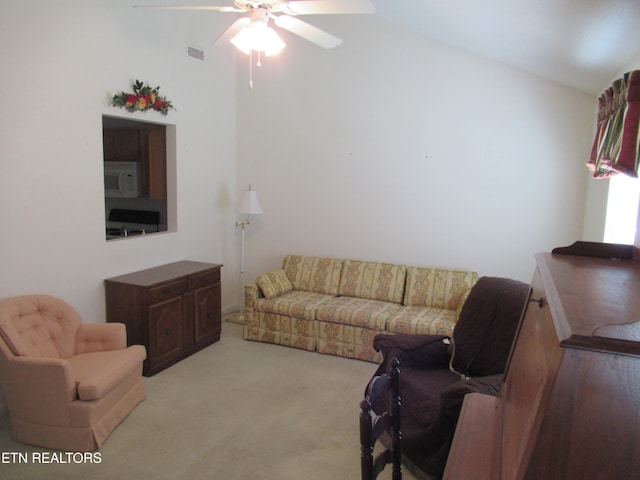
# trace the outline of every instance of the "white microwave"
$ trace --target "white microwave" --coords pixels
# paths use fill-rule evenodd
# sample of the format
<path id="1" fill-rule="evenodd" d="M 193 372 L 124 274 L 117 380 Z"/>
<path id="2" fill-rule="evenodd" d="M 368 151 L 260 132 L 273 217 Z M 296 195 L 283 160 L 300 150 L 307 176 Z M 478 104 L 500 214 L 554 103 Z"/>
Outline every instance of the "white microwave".
<path id="1" fill-rule="evenodd" d="M 104 175 L 105 197 L 114 198 L 133 198 L 138 196 L 139 187 L 138 180 L 138 176 L 139 166 L 138 162 L 104 162 Z"/>

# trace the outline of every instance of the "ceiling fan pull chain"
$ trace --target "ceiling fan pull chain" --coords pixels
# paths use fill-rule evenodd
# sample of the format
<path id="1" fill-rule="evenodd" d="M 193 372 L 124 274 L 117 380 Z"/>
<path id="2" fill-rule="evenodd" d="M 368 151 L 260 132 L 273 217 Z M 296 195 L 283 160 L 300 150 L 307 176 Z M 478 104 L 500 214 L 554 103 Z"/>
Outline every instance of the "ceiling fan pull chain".
<path id="1" fill-rule="evenodd" d="M 249 55 L 249 88 L 252 89 L 253 89 L 252 75 L 252 50 L 250 50 Z"/>

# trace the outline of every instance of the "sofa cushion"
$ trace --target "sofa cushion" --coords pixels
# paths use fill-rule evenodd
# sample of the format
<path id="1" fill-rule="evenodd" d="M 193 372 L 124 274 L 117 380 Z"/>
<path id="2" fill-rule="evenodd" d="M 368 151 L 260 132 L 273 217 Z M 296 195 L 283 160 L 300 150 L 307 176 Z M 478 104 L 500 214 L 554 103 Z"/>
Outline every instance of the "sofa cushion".
<path id="1" fill-rule="evenodd" d="M 102 397 L 137 369 L 142 369 L 142 364 L 147 355 L 144 347 L 140 345 L 134 345 L 122 350 L 86 353 L 67 358 L 77 386 L 78 397 L 82 400 L 96 400 Z"/>
<path id="2" fill-rule="evenodd" d="M 329 258 L 311 257 L 296 255 L 287 255 L 283 262 L 283 268 L 294 289 L 330 295 L 336 295 L 338 291 L 338 287 L 343 264 L 342 260 Z"/>
<path id="3" fill-rule="evenodd" d="M 338 291 L 339 295 L 397 303 L 402 303 L 406 273 L 406 267 L 401 265 L 351 260 L 345 260 L 342 274 Z"/>
<path id="4" fill-rule="evenodd" d="M 317 308 L 321 305 L 335 297 L 319 293 L 293 290 L 280 296 L 268 299 L 264 298 L 256 299 L 254 305 L 255 310 L 268 313 L 273 313 L 308 320 L 314 320 L 316 315 Z"/>
<path id="5" fill-rule="evenodd" d="M 318 307 L 316 315 L 317 320 L 327 322 L 359 326 L 381 331 L 385 329 L 388 320 L 394 316 L 402 307 L 394 303 L 362 298 L 346 297 L 335 297 Z"/>
<path id="6" fill-rule="evenodd" d="M 255 312 L 254 321 L 252 325 L 245 324 L 245 338 L 251 340 L 255 340 L 298 348 L 313 351 L 315 350 L 316 344 L 315 321 L 302 319 L 274 313 L 260 312 Z"/>
<path id="7" fill-rule="evenodd" d="M 387 322 L 386 330 L 391 333 L 414 334 L 426 334 L 451 336 L 456 323 L 456 311 L 447 309 L 439 308 L 409 306 L 405 306 L 400 309 L 395 316 Z"/>
<path id="8" fill-rule="evenodd" d="M 380 333 L 380 331 L 364 327 L 327 322 L 317 321 L 317 353 L 335 355 L 350 358 L 354 358 L 379 364 L 382 359 L 382 354 L 375 351 L 372 345 L 374 337 Z"/>
<path id="9" fill-rule="evenodd" d="M 407 279 L 403 304 L 409 306 L 425 306 L 455 310 L 461 305 L 463 296 L 477 281 L 478 277 L 476 272 L 450 270 L 419 267 L 407 267 Z"/>
<path id="10" fill-rule="evenodd" d="M 258 276 L 256 280 L 257 285 L 259 286 L 265 298 L 271 298 L 276 297 L 293 290 L 293 286 L 287 277 L 285 271 L 281 269 L 269 273 Z"/>

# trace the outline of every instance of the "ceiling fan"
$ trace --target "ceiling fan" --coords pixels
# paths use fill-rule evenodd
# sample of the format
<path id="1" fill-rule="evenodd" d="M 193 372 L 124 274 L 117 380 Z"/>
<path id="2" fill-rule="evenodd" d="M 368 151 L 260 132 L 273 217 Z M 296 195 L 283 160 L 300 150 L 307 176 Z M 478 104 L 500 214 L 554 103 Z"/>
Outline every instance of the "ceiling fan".
<path id="1" fill-rule="evenodd" d="M 371 14 L 375 12 L 375 8 L 370 0 L 233 0 L 234 6 L 179 6 L 139 5 L 135 8 L 157 8 L 175 10 L 209 10 L 227 13 L 245 13 L 249 15 L 238 19 L 213 43 L 218 44 L 230 41 L 238 48 L 248 54 L 253 50 L 263 52 L 266 56 L 279 52 L 285 45 L 269 26 L 269 19 L 278 27 L 291 32 L 326 49 L 334 48 L 342 43 L 341 39 L 297 18 L 300 15 L 327 14 Z M 250 35 L 251 29 L 255 32 Z"/>

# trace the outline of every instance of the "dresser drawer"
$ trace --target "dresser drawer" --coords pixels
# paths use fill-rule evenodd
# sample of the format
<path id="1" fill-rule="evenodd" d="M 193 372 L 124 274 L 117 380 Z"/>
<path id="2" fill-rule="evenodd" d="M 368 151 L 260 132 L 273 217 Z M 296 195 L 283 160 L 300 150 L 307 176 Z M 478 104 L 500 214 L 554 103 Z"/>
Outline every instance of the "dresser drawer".
<path id="1" fill-rule="evenodd" d="M 209 286 L 220 282 L 220 269 L 212 269 L 205 272 L 190 276 L 189 279 L 189 289 L 191 290 L 199 288 L 205 286 Z"/>
<path id="2" fill-rule="evenodd" d="M 188 282 L 186 278 L 154 287 L 148 289 L 148 304 L 154 304 L 181 295 L 188 290 Z"/>

